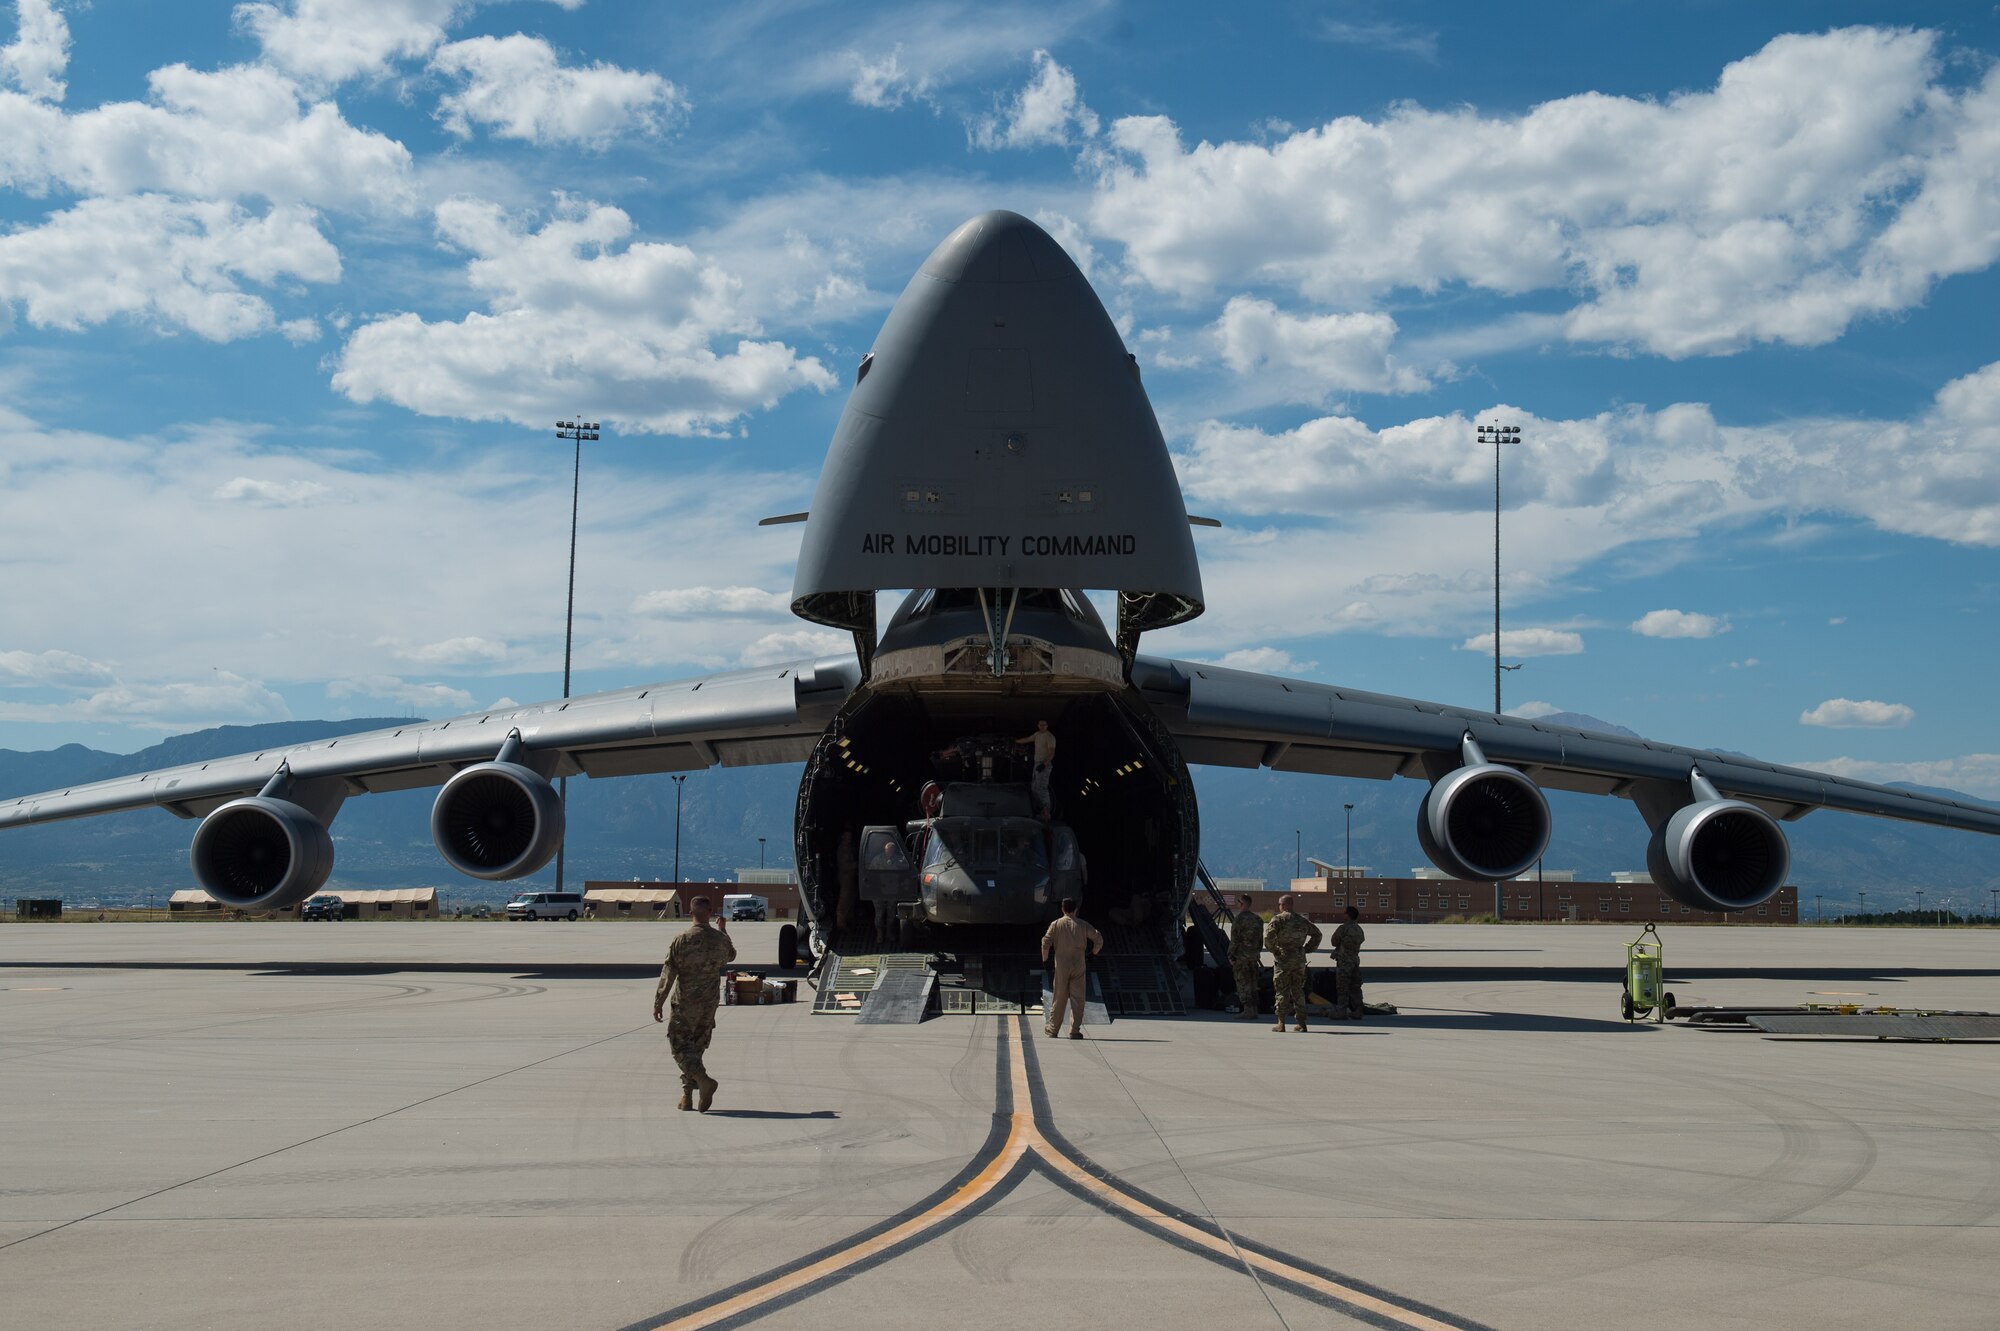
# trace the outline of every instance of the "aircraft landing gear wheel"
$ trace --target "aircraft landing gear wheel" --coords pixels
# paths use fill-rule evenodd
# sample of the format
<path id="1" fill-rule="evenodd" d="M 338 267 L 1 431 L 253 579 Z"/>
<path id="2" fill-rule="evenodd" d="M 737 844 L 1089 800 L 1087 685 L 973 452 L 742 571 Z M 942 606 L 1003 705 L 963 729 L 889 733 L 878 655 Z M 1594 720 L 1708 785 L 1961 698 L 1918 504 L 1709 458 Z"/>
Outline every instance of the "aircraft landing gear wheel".
<path id="1" fill-rule="evenodd" d="M 778 943 L 778 967 L 787 970 L 794 968 L 798 962 L 798 932 L 795 926 L 787 924 L 781 927 Z"/>
<path id="2" fill-rule="evenodd" d="M 1621 1010 L 1624 1020 L 1630 1022 L 1634 1020 L 1634 1006 L 1629 992 L 1621 992 Z"/>

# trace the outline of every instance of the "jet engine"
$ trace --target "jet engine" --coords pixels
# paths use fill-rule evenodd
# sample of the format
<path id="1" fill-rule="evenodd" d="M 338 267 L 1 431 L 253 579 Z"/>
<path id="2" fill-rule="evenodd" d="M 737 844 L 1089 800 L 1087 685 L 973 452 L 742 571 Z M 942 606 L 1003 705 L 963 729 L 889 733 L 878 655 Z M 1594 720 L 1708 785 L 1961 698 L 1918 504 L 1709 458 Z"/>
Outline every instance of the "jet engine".
<path id="1" fill-rule="evenodd" d="M 333 849 L 327 825 L 301 805 L 268 793 L 230 801 L 209 814 L 196 831 L 191 848 L 192 873 L 198 885 L 223 905 L 248 910 L 286 909 L 309 897 L 325 883 L 333 867 Z"/>
<path id="2" fill-rule="evenodd" d="M 1744 801 L 1725 799 L 1697 768 L 1690 776 L 1696 798 L 1656 825 L 1646 855 L 1653 882 L 1682 904 L 1706 910 L 1738 911 L 1759 905 L 1776 893 L 1790 873 L 1789 843 L 1774 818 Z"/>
<path id="3" fill-rule="evenodd" d="M 1551 834 L 1551 817 L 1545 797 L 1533 781 L 1515 768 L 1489 762 L 1469 733 L 1462 742 L 1463 764 L 1435 779 L 1418 812 L 1418 839 L 1423 852 L 1437 868 L 1456 878 L 1491 882 L 1514 877 L 1528 870 L 1544 853 Z"/>
<path id="4" fill-rule="evenodd" d="M 511 734 L 494 760 L 462 769 L 445 784 L 434 803 L 431 820 L 432 836 L 441 856 L 460 873 L 486 880 L 507 880 L 530 874 L 544 866 L 561 846 L 565 829 L 564 807 L 551 781 L 523 761 L 527 754 L 517 734 Z"/>

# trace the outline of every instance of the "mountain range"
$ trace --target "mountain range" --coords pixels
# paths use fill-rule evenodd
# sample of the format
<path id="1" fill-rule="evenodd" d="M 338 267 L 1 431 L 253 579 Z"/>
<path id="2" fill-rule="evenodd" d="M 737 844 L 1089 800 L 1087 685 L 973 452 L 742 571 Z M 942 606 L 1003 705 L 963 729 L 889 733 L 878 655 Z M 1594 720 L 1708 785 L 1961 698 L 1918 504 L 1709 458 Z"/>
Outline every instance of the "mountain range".
<path id="1" fill-rule="evenodd" d="M 1425 785 L 1413 780 L 1383 782 L 1201 766 L 1192 773 L 1201 803 L 1203 857 L 1213 875 L 1282 881 L 1310 856 L 1334 864 L 1348 863 L 1351 803 L 1351 863 L 1384 876 L 1404 876 L 1423 863 L 1414 825 Z M 1803 913 L 1850 909 L 1866 890 L 1875 909 L 1893 909 L 1920 886 L 1934 905 L 1951 898 L 1963 909 L 1985 914 L 1990 889 L 2000 888 L 2000 841 L 1965 832 L 1857 816 L 1818 812 L 1788 826 Z M 0 899 L 48 893 L 106 902 L 154 900 L 190 884 L 186 855 L 194 824 L 151 810 L 0 832 Z M 686 780 L 680 822 L 682 878 L 730 880 L 739 868 L 792 863 L 791 827 L 800 767 L 785 766 L 698 771 Z M 674 871 L 675 787 L 667 776 L 570 781 L 568 879 L 668 879 Z M 403 717 L 230 726 L 179 735 L 138 753 L 118 755 L 74 745 L 34 753 L 0 749 L 0 799 L 169 766 L 411 722 Z M 457 900 L 498 900 L 520 884 L 489 884 L 457 876 L 444 866 L 431 845 L 426 791 L 352 798 L 333 825 L 337 862 L 332 886 L 438 886 Z M 1647 832 L 1634 807 L 1621 800 L 1549 791 L 1555 834 L 1543 864 L 1594 879 L 1644 867 Z M 1567 713 L 1547 718 L 1557 723 L 1629 736 L 1633 733 L 1589 716 Z M 1907 787 L 1962 799 L 1957 792 Z"/>

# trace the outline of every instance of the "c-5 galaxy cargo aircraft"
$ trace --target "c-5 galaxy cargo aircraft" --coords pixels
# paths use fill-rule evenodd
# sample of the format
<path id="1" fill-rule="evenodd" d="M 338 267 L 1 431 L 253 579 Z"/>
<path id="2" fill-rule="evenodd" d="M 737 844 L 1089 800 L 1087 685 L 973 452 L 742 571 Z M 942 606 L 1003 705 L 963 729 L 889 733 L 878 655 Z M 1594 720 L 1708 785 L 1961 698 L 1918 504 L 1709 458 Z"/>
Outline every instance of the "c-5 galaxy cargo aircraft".
<path id="1" fill-rule="evenodd" d="M 1415 829 L 1425 855 L 1453 877 L 1498 882 L 1532 866 L 1551 835 L 1545 788 L 1628 797 L 1652 832 L 1647 862 L 1656 884 L 1687 905 L 1735 911 L 1765 901 L 1785 881 L 1790 859 L 1782 825 L 1821 807 L 2000 834 L 1999 810 L 1718 754 L 1140 653 L 1144 634 L 1200 615 L 1204 600 L 1189 516 L 1137 366 L 1083 275 L 1050 236 L 1018 214 L 991 211 L 960 226 L 924 261 L 862 361 L 808 512 L 766 521 L 805 524 L 791 607 L 801 618 L 852 632 L 854 653 L 470 715 L 185 766 L 0 803 L 0 828 L 155 805 L 199 822 L 191 849 L 194 880 L 220 903 L 255 911 L 297 904 L 325 883 L 334 861 L 328 826 L 349 796 L 438 785 L 431 830 L 443 859 L 471 877 L 511 880 L 542 868 L 562 841 L 565 815 L 551 780 L 804 761 L 794 835 L 808 937 L 786 941 L 820 950 L 833 944 L 844 855 L 865 830 L 925 824 L 921 790 L 940 775 L 933 757 L 963 735 L 1017 736 L 1045 719 L 1060 739 L 1047 810 L 1033 810 L 1017 772 L 959 784 L 957 802 L 1000 832 L 1043 813 L 1045 835 L 1019 848 L 1029 869 L 1004 881 L 956 858 L 977 837 L 939 838 L 956 871 L 926 888 L 918 847 L 862 876 L 907 919 L 939 932 L 1048 919 L 1056 829 L 1072 835 L 1088 912 L 1173 948 L 1198 868 L 1198 816 L 1188 763 L 1430 782 Z M 877 590 L 915 587 L 883 629 L 876 624 Z M 1107 627 L 1079 588 L 1116 592 L 1115 622 Z"/>

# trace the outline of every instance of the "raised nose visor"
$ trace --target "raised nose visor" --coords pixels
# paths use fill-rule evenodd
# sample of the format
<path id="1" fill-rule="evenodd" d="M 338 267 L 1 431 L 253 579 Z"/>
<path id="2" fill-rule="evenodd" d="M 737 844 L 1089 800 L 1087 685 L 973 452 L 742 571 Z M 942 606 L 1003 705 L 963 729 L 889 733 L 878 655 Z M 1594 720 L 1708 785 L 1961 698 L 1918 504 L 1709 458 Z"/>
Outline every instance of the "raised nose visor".
<path id="1" fill-rule="evenodd" d="M 1121 592 L 1119 638 L 1193 617 L 1203 606 L 1199 574 L 1178 482 L 1137 370 L 1103 307 L 1068 255 L 1039 226 L 1015 213 L 992 211 L 963 224 L 939 245 L 903 293 L 881 331 L 832 441 L 808 518 L 794 587 L 793 610 L 810 620 L 873 633 L 875 590 L 913 587 L 1088 588 Z"/>

